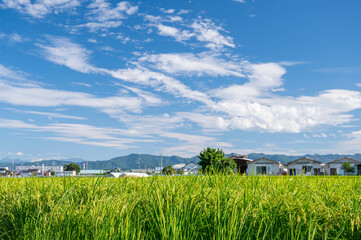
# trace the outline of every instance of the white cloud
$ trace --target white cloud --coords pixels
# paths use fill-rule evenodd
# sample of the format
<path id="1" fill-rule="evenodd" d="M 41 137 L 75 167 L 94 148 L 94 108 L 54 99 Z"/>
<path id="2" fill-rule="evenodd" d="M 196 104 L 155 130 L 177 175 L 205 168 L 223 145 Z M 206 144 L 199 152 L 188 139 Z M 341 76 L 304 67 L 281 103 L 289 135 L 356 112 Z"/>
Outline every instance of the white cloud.
<path id="1" fill-rule="evenodd" d="M 233 42 L 233 38 L 229 36 L 224 36 L 219 32 L 225 30 L 219 26 L 215 24 L 209 19 L 199 19 L 194 22 L 191 26 L 193 29 L 197 40 L 203 42 L 207 42 L 206 47 L 207 47 L 211 49 L 221 49 L 226 46 L 229 47 L 233 48 L 236 46 Z"/>
<path id="2" fill-rule="evenodd" d="M 108 71 L 113 77 L 121 80 L 138 84 L 150 86 L 154 88 L 158 91 L 164 91 L 172 94 L 176 96 L 186 98 L 197 101 L 208 103 L 210 100 L 207 95 L 201 92 L 192 90 L 181 82 L 173 78 L 158 72 L 154 72 L 147 69 L 139 67 L 140 68 L 133 68 L 121 69 L 114 71 Z"/>
<path id="3" fill-rule="evenodd" d="M 96 0 L 89 4 L 88 8 L 91 9 L 91 18 L 100 22 L 117 19 L 123 19 L 127 17 L 129 15 L 131 15 L 137 12 L 138 8 L 137 6 L 133 6 L 130 2 L 126 1 L 122 1 L 118 3 L 117 3 L 116 7 L 112 8 L 110 3 L 104 0 Z"/>
<path id="4" fill-rule="evenodd" d="M 14 105 L 47 107 L 68 106 L 76 106 L 93 108 L 111 115 L 123 113 L 125 111 L 140 113 L 143 107 L 150 106 L 156 104 L 160 104 L 161 100 L 155 101 L 156 97 L 151 98 L 151 102 L 147 102 L 147 98 L 134 97 L 128 96 L 114 96 L 101 98 L 87 93 L 48 89 L 37 86 L 38 87 L 22 87 L 14 86 L 5 82 L 0 82 L 0 101 Z"/>
<path id="5" fill-rule="evenodd" d="M 102 30 L 110 28 L 114 28 L 118 27 L 122 25 L 122 22 L 120 21 L 106 21 L 104 22 L 89 22 L 82 24 L 77 25 L 74 27 L 79 28 L 84 28 L 82 27 L 90 28 L 88 29 L 92 32 L 96 32 L 98 30 L 102 29 Z"/>
<path id="6" fill-rule="evenodd" d="M 94 67 L 88 62 L 90 54 L 90 51 L 84 48 L 77 44 L 72 42 L 68 39 L 63 37 L 47 36 L 51 46 L 49 46 L 42 44 L 37 45 L 43 50 L 43 54 L 46 59 L 57 64 L 66 66 L 72 69 L 83 73 L 98 72 L 102 72 L 102 69 Z"/>
<path id="7" fill-rule="evenodd" d="M 225 36 L 222 32 L 227 32 L 221 27 L 216 25 L 212 20 L 208 19 L 199 18 L 196 20 L 192 20 L 192 22 L 188 23 L 179 16 L 175 16 L 166 18 L 165 17 L 157 16 L 145 15 L 145 20 L 152 22 L 148 26 L 155 26 L 158 30 L 158 34 L 162 36 L 167 36 L 175 38 L 178 41 L 183 42 L 187 40 L 195 39 L 203 44 L 201 46 L 207 47 L 212 50 L 221 50 L 225 47 L 229 47 L 234 48 L 233 38 L 229 36 Z M 161 22 L 173 22 L 174 26 L 165 25 Z M 194 47 L 195 45 L 193 42 L 192 44 Z"/>
<path id="8" fill-rule="evenodd" d="M 63 39 L 58 42 L 53 43 L 54 47 L 43 47 L 48 51 L 46 57 L 53 62 L 67 66 L 75 70 L 86 73 L 91 72 L 106 74 L 123 81 L 145 86 L 149 86 L 160 92 L 167 92 L 175 96 L 203 103 L 200 107 L 203 111 L 198 120 L 189 117 L 190 122 L 192 120 L 209 131 L 210 124 L 206 124 L 206 119 L 212 116 L 217 120 L 213 127 L 218 126 L 221 131 L 230 129 L 253 130 L 258 130 L 270 132 L 288 132 L 297 133 L 321 125 L 340 125 L 350 122 L 354 116 L 348 112 L 361 108 L 361 93 L 357 91 L 352 91 L 337 89 L 324 91 L 315 96 L 306 96 L 294 97 L 276 95 L 282 88 L 286 71 L 283 63 L 263 63 L 255 64 L 245 61 L 237 63 L 223 60 L 217 56 L 201 54 L 197 56 L 188 53 L 182 54 L 162 54 L 144 55 L 140 58 L 140 62 L 132 63 L 136 67 L 116 70 L 101 69 L 88 64 L 89 52 L 81 47 Z M 148 69 L 143 64 L 147 64 L 156 69 L 169 73 L 183 73 L 200 75 L 205 74 L 217 76 L 228 76 L 247 77 L 248 83 L 236 84 L 212 90 L 207 93 L 193 90 L 180 81 L 163 73 Z M 109 115 L 119 113 L 106 108 Z"/>
<path id="9" fill-rule="evenodd" d="M 8 68 L 3 65 L 0 64 L 0 78 L 6 79 L 17 80 L 25 80 L 24 74 L 18 71 L 15 71 Z"/>
<path id="10" fill-rule="evenodd" d="M 57 64 L 66 66 L 74 70 L 84 73 L 96 73 L 107 74 L 117 79 L 138 84 L 150 86 L 154 88 L 158 91 L 164 91 L 175 95 L 176 96 L 190 99 L 203 102 L 209 102 L 208 96 L 201 92 L 192 90 L 178 80 L 158 72 L 154 72 L 144 67 L 111 70 L 95 67 L 89 63 L 90 53 L 87 49 L 83 48 L 79 45 L 72 42 L 68 39 L 59 37 L 59 38 L 49 36 L 48 38 L 53 46 L 47 46 L 40 44 L 39 45 L 43 50 L 44 57 L 48 60 Z"/>
<path id="11" fill-rule="evenodd" d="M 27 0 L 3 0 L 0 6 L 2 8 L 9 8 L 14 9 L 20 12 L 31 16 L 35 18 L 44 18 L 47 14 L 52 13 L 56 14 L 63 11 L 72 9 L 80 5 L 80 2 L 77 0 L 37 0 L 33 1 Z"/>
<path id="12" fill-rule="evenodd" d="M 76 25 L 75 28 L 80 28 L 85 27 L 90 29 L 90 31 L 95 32 L 99 30 L 106 30 L 110 28 L 116 28 L 123 24 L 121 20 L 128 18 L 127 17 L 136 13 L 138 9 L 138 7 L 127 1 L 122 1 L 118 3 L 113 8 L 111 3 L 104 0 L 95 0 L 87 6 L 90 10 L 88 17 L 89 22 L 82 24 Z"/>
<path id="13" fill-rule="evenodd" d="M 155 23 L 166 22 L 178 22 L 183 20 L 184 19 L 180 16 L 176 15 L 160 16 L 156 16 L 145 14 L 144 17 L 145 20 L 151 22 Z"/>
<path id="14" fill-rule="evenodd" d="M 232 0 L 236 2 L 244 3 L 247 1 L 244 0 Z"/>
<path id="15" fill-rule="evenodd" d="M 187 40 L 193 36 L 194 36 L 193 34 L 186 30 L 181 31 L 176 28 L 171 26 L 167 26 L 162 24 L 158 24 L 155 26 L 159 29 L 158 30 L 159 35 L 165 36 L 169 36 L 173 37 L 178 41 L 182 41 Z"/>
<path id="16" fill-rule="evenodd" d="M 337 147 L 331 150 L 333 151 L 337 150 L 337 152 L 344 153 L 351 153 L 360 152 L 361 140 L 361 131 L 354 131 L 346 135 L 347 139 L 347 140 L 337 142 Z"/>
<path id="17" fill-rule="evenodd" d="M 137 146 L 130 145 L 138 142 L 156 142 L 160 140 L 145 139 L 144 140 L 140 134 L 134 139 L 127 137 L 131 135 L 135 135 L 134 133 L 129 131 L 120 129 L 99 127 L 88 125 L 82 124 L 78 124 L 56 123 L 44 125 L 29 124 L 18 120 L 0 119 L 0 128 L 4 128 L 17 129 L 26 131 L 41 132 L 48 132 L 57 135 L 53 137 L 46 137 L 46 139 L 67 142 L 73 142 L 79 144 L 107 147 L 122 149 L 135 147 Z"/>
<path id="18" fill-rule="evenodd" d="M 298 133 L 316 126 L 325 125 L 341 125 L 346 123 L 352 121 L 353 117 L 349 112 L 353 110 L 361 108 L 361 93 L 354 91 L 335 89 L 322 92 L 315 96 L 285 97 L 274 94 L 273 90 L 278 88 L 283 85 L 283 81 L 282 76 L 287 72 L 282 66 L 276 63 L 258 64 L 243 63 L 249 83 L 234 85 L 224 88 L 215 89 L 210 92 L 210 96 L 216 97 L 221 100 L 211 102 L 206 108 L 203 108 L 204 113 L 200 113 L 194 116 L 188 114 L 187 117 L 190 121 L 194 122 L 206 129 L 214 129 L 218 128 L 220 132 L 229 129 L 254 130 L 259 130 L 269 132 L 287 132 Z"/>
<path id="19" fill-rule="evenodd" d="M 27 111 L 10 108 L 6 108 L 6 110 L 8 110 L 19 113 L 31 114 L 38 115 L 46 116 L 51 119 L 54 118 L 72 119 L 79 120 L 83 120 L 87 119 L 86 117 L 82 117 L 69 115 L 58 113 L 50 112 L 32 111 Z"/>
<path id="20" fill-rule="evenodd" d="M 86 87 L 88 87 L 88 88 L 92 87 L 92 85 L 88 83 L 80 82 L 73 82 L 70 84 L 74 85 Z"/>
<path id="21" fill-rule="evenodd" d="M 29 41 L 29 38 L 22 37 L 22 36 L 16 33 L 9 34 L 1 33 L 0 34 L 0 39 L 4 39 L 8 41 L 11 44 L 15 43 L 19 43 L 27 41 Z"/>
<path id="22" fill-rule="evenodd" d="M 16 153 L 11 152 L 8 152 L 8 155 L 23 156 L 25 154 L 21 152 L 14 152 Z"/>
<path id="23" fill-rule="evenodd" d="M 220 76 L 232 76 L 243 77 L 243 70 L 242 65 L 238 63 L 228 62 L 218 58 L 215 56 L 207 53 L 196 55 L 192 53 L 170 53 L 166 54 L 161 54 L 145 55 L 138 59 L 142 62 L 147 62 L 152 63 L 154 68 L 164 71 L 168 73 L 189 74 L 203 75 Z"/>

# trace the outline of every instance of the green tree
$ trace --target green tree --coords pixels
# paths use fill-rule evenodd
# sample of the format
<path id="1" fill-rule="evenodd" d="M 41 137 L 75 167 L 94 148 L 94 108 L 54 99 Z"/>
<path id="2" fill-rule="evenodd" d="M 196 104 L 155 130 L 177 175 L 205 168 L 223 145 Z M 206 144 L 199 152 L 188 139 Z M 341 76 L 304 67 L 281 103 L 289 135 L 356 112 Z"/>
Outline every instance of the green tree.
<path id="1" fill-rule="evenodd" d="M 203 149 L 198 156 L 198 157 L 200 160 L 199 164 L 204 172 L 210 172 L 210 170 L 214 168 L 215 163 L 219 160 L 220 160 L 224 159 L 225 155 L 223 151 L 221 149 L 217 149 L 208 147 L 207 149 Z"/>
<path id="2" fill-rule="evenodd" d="M 226 159 L 219 160 L 215 162 L 215 168 L 218 172 L 227 173 L 233 173 L 235 168 L 237 167 L 237 165 L 233 159 L 229 158 L 224 158 Z"/>
<path id="3" fill-rule="evenodd" d="M 350 162 L 344 162 L 342 165 L 342 166 L 345 171 L 345 173 L 354 173 L 354 169 L 351 165 Z"/>
<path id="4" fill-rule="evenodd" d="M 64 171 L 76 171 L 77 175 L 79 173 L 81 169 L 79 165 L 72 162 L 73 163 L 67 164 L 65 164 L 64 167 Z"/>
<path id="5" fill-rule="evenodd" d="M 172 175 L 176 173 L 176 170 L 171 166 L 166 166 L 168 167 L 164 167 L 162 171 L 163 174 L 166 175 Z"/>

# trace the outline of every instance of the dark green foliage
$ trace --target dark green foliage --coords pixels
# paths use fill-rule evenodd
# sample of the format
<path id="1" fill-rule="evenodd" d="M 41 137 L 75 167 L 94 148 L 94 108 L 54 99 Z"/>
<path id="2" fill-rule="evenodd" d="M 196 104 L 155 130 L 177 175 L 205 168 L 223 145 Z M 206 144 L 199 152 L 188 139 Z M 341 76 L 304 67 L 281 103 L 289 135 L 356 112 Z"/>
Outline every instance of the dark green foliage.
<path id="1" fill-rule="evenodd" d="M 162 173 L 165 175 L 173 175 L 177 172 L 176 171 L 172 166 L 166 166 L 168 167 L 164 167 L 162 170 Z"/>
<path id="2" fill-rule="evenodd" d="M 237 165 L 233 159 L 229 158 L 224 158 L 226 159 L 219 160 L 215 162 L 215 170 L 222 173 L 233 173 L 237 166 Z"/>
<path id="3" fill-rule="evenodd" d="M 342 165 L 342 166 L 346 173 L 354 173 L 355 169 L 351 166 L 350 162 L 344 162 Z"/>
<path id="4" fill-rule="evenodd" d="M 64 171 L 76 171 L 77 175 L 79 173 L 81 169 L 79 165 L 74 163 L 69 163 L 71 164 L 65 164 L 64 167 Z"/>
<path id="5" fill-rule="evenodd" d="M 214 168 L 216 161 L 224 159 L 225 155 L 223 151 L 221 149 L 217 149 L 208 147 L 207 149 L 203 149 L 198 156 L 198 157 L 200 160 L 198 164 L 199 164 L 204 172 L 208 172 L 212 169 Z"/>

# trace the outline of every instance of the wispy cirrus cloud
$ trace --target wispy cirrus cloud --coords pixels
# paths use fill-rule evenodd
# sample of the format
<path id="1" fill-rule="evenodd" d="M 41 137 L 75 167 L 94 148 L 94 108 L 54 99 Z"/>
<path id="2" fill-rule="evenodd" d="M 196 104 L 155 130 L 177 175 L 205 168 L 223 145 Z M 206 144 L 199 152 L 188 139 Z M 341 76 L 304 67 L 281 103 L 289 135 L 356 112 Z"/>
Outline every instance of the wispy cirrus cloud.
<path id="1" fill-rule="evenodd" d="M 107 97 L 98 97 L 88 93 L 50 89 L 37 86 L 15 86 L 7 82 L 0 81 L 0 102 L 8 103 L 13 105 L 26 106 L 52 107 L 65 106 L 75 106 L 92 108 L 108 114 L 119 114 L 128 111 L 138 113 L 140 113 L 145 106 L 162 104 L 161 100 L 154 97 L 150 102 L 147 102 L 148 98 L 144 98 L 135 96 L 118 95 Z"/>
<path id="2" fill-rule="evenodd" d="M 33 111 L 23 110 L 12 108 L 5 108 L 5 110 L 13 111 L 13 112 L 25 114 L 32 115 L 39 115 L 48 117 L 50 119 L 57 118 L 68 119 L 81 120 L 85 120 L 88 118 L 84 117 L 75 116 L 71 115 L 63 114 L 55 112 L 51 112 Z"/>
<path id="3" fill-rule="evenodd" d="M 42 55 L 48 60 L 57 64 L 66 66 L 73 70 L 78 71 L 83 73 L 100 72 L 104 71 L 100 68 L 95 67 L 89 63 L 89 60 L 91 52 L 90 51 L 71 41 L 67 38 L 63 37 L 47 36 L 48 44 L 44 43 L 39 43 L 36 45 L 42 49 Z"/>
<path id="4" fill-rule="evenodd" d="M 123 1 L 119 2 L 113 7 L 111 1 L 99 0 L 94 0 L 86 7 L 90 10 L 87 15 L 87 22 L 85 23 L 76 25 L 75 28 L 80 28 L 87 27 L 90 31 L 95 32 L 99 30 L 107 30 L 110 28 L 116 28 L 122 25 L 122 20 L 123 20 L 134 14 L 138 11 L 138 6 L 136 6 L 132 3 L 127 1 Z"/>
<path id="5" fill-rule="evenodd" d="M 36 18 L 43 18 L 47 15 L 51 13 L 57 14 L 57 13 L 73 9 L 76 7 L 80 6 L 80 1 L 76 0 L 56 0 L 52 1 L 44 0 L 37 0 L 33 1 L 27 0 L 3 0 L 0 6 L 2 8 L 8 8 L 13 9 L 19 12 L 30 16 Z"/>
<path id="6" fill-rule="evenodd" d="M 217 57 L 217 55 L 213 55 L 207 52 L 196 55 L 192 53 L 178 53 L 156 54 L 146 54 L 139 59 L 141 62 L 148 63 L 152 64 L 151 67 L 171 74 L 188 75 L 196 75 L 200 76 L 204 75 L 217 76 L 229 76 L 244 77 L 243 71 L 244 71 L 243 67 L 241 63 L 237 62 L 226 61 Z"/>

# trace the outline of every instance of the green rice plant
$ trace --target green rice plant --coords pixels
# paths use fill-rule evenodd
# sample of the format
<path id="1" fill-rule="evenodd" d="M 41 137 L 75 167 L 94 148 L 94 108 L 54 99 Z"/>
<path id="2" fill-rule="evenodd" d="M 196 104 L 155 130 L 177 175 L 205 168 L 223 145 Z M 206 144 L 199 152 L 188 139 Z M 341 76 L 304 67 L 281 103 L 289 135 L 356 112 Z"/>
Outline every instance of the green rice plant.
<path id="1" fill-rule="evenodd" d="M 204 176 L 157 176 L 146 178 L 74 178 L 70 177 L 56 178 L 0 178 L 0 239 L 361 239 L 361 178 L 357 176 L 316 176 L 312 177 L 300 176 L 255 176 L 233 175 L 208 175 Z"/>

